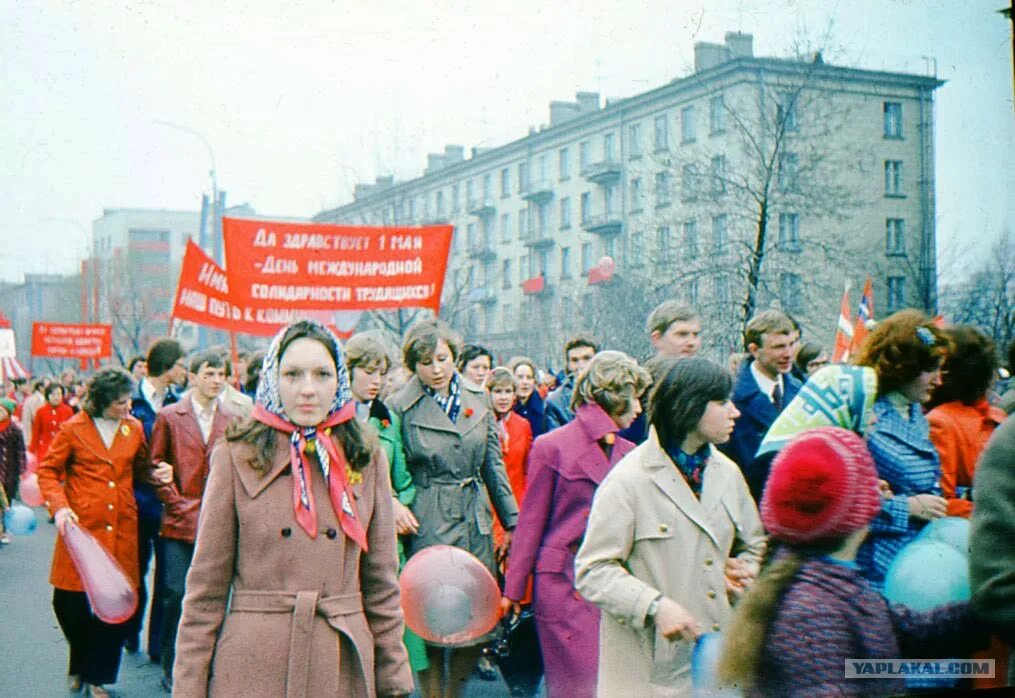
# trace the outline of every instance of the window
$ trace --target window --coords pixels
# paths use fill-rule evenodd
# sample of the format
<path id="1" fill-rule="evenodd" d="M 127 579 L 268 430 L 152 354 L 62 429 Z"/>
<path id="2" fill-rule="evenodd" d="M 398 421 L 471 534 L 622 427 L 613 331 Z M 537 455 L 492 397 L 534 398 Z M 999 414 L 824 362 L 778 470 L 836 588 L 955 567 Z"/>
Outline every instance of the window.
<path id="1" fill-rule="evenodd" d="M 511 259 L 504 259 L 502 262 L 502 289 L 510 289 L 511 287 L 512 270 Z"/>
<path id="2" fill-rule="evenodd" d="M 579 166 L 581 170 L 585 170 L 590 163 L 591 157 L 590 143 L 587 141 L 582 141 L 579 145 Z"/>
<path id="3" fill-rule="evenodd" d="M 635 177 L 630 180 L 630 209 L 633 211 L 638 211 L 642 210 L 642 203 L 641 199 L 642 195 L 641 186 L 641 178 Z"/>
<path id="4" fill-rule="evenodd" d="M 628 146 L 630 155 L 633 158 L 640 157 L 642 153 L 640 126 L 639 124 L 630 124 L 628 131 L 628 136 L 629 142 Z"/>
<path id="5" fill-rule="evenodd" d="M 484 217 L 481 222 L 482 228 L 482 242 L 481 246 L 488 249 L 493 247 L 494 237 L 494 228 L 495 220 L 491 217 Z"/>
<path id="6" fill-rule="evenodd" d="M 519 284 L 523 283 L 528 277 L 528 271 L 529 259 L 527 255 L 522 255 L 519 259 L 518 273 L 519 279 Z"/>
<path id="7" fill-rule="evenodd" d="M 781 274 L 780 279 L 780 301 L 783 309 L 790 312 L 798 312 L 802 307 L 802 286 L 801 277 L 799 274 L 786 272 Z"/>
<path id="8" fill-rule="evenodd" d="M 483 196 L 485 201 L 492 198 L 493 184 L 493 175 L 488 173 L 484 175 L 483 180 Z"/>
<path id="9" fill-rule="evenodd" d="M 523 192 L 527 188 L 529 179 L 529 163 L 526 161 L 518 164 L 518 182 L 519 192 Z"/>
<path id="10" fill-rule="evenodd" d="M 458 184 L 454 184 L 452 187 L 451 204 L 452 213 L 457 213 L 460 209 L 460 190 Z"/>
<path id="11" fill-rule="evenodd" d="M 586 276 L 593 265 L 592 257 L 593 255 L 592 244 L 588 242 L 582 244 L 581 251 L 581 258 L 582 274 Z"/>
<path id="12" fill-rule="evenodd" d="M 603 192 L 604 212 L 609 216 L 616 214 L 616 191 L 617 187 L 614 185 L 605 185 L 603 188 Z"/>
<path id="13" fill-rule="evenodd" d="M 799 252 L 801 249 L 801 244 L 799 236 L 799 214 L 795 213 L 779 213 L 778 246 L 780 250 L 788 252 Z"/>
<path id="14" fill-rule="evenodd" d="M 477 227 L 475 223 L 467 223 L 467 247 L 470 251 L 477 247 Z"/>
<path id="15" fill-rule="evenodd" d="M 781 192 L 793 192 L 798 190 L 799 159 L 797 153 L 787 152 L 783 152 L 780 156 L 779 160 L 778 177 L 778 185 Z"/>
<path id="16" fill-rule="evenodd" d="M 904 256 L 906 253 L 904 219 L 890 218 L 886 220 L 886 254 L 890 256 Z"/>
<path id="17" fill-rule="evenodd" d="M 885 196 L 903 196 L 902 187 L 902 161 L 892 160 L 886 160 L 884 164 L 885 180 Z"/>
<path id="18" fill-rule="evenodd" d="M 699 297 L 699 286 L 698 279 L 696 278 L 689 281 L 687 285 L 687 300 L 690 305 L 697 306 Z"/>
<path id="19" fill-rule="evenodd" d="M 501 217 L 501 236 L 502 242 L 510 242 L 511 238 L 511 228 L 510 213 L 503 213 Z"/>
<path id="20" fill-rule="evenodd" d="M 660 264 L 668 263 L 671 261 L 672 249 L 671 231 L 669 226 L 661 226 L 657 228 L 657 259 Z"/>
<path id="21" fill-rule="evenodd" d="M 887 278 L 888 290 L 888 312 L 892 313 L 905 308 L 905 277 L 899 276 L 891 276 Z"/>
<path id="22" fill-rule="evenodd" d="M 537 206 L 536 210 L 537 238 L 547 237 L 548 233 L 549 225 L 550 207 L 548 203 L 542 203 Z"/>
<path id="23" fill-rule="evenodd" d="M 713 237 L 713 249 L 716 254 L 720 254 L 726 251 L 728 244 L 728 219 L 726 214 L 721 214 L 713 217 L 712 221 Z"/>
<path id="24" fill-rule="evenodd" d="M 681 110 L 681 129 L 682 143 L 688 143 L 696 141 L 695 115 L 695 110 L 694 106 L 688 106 Z"/>
<path id="25" fill-rule="evenodd" d="M 504 304 L 502 311 L 502 323 L 501 332 L 512 332 L 515 326 L 514 307 L 512 304 Z"/>
<path id="26" fill-rule="evenodd" d="M 536 264 L 536 268 L 533 273 L 533 276 L 545 276 L 550 266 L 550 256 L 551 250 L 547 248 L 539 250 L 537 254 L 532 255 L 532 261 Z"/>
<path id="27" fill-rule="evenodd" d="M 698 184 L 697 177 L 697 167 L 693 164 L 688 164 L 683 166 L 682 171 L 682 198 L 686 201 L 694 199 L 697 195 Z"/>
<path id="28" fill-rule="evenodd" d="M 615 159 L 615 134 L 611 132 L 604 135 L 603 140 L 603 146 L 604 160 L 611 161 Z"/>
<path id="29" fill-rule="evenodd" d="M 519 239 L 523 240 L 527 239 L 528 235 L 529 211 L 528 209 L 522 209 L 518 214 L 518 227 Z"/>
<path id="30" fill-rule="evenodd" d="M 697 258 L 698 254 L 698 226 L 696 220 L 690 220 L 683 223 L 683 236 L 687 259 L 692 260 Z"/>
<path id="31" fill-rule="evenodd" d="M 510 188 L 510 168 L 502 168 L 500 175 L 500 183 L 501 197 L 505 198 L 509 197 L 511 193 Z"/>
<path id="32" fill-rule="evenodd" d="M 414 223 L 417 221 L 418 209 L 418 200 L 414 196 L 409 199 L 409 216 L 410 222 Z"/>
<path id="33" fill-rule="evenodd" d="M 538 180 L 542 185 L 549 181 L 549 172 L 548 157 L 545 153 L 539 156 L 537 161 L 538 167 Z"/>
<path id="34" fill-rule="evenodd" d="M 571 247 L 561 247 L 561 278 L 570 278 L 572 274 L 571 263 Z"/>
<path id="35" fill-rule="evenodd" d="M 777 109 L 777 128 L 780 123 L 784 131 L 798 131 L 799 127 L 797 111 L 797 95 L 793 93 L 782 93 L 779 98 L 779 103 Z"/>
<path id="36" fill-rule="evenodd" d="M 725 129 L 725 110 L 724 99 L 722 95 L 718 95 L 711 98 L 709 104 L 709 123 L 711 135 L 722 133 Z"/>
<path id="37" fill-rule="evenodd" d="M 668 206 L 670 202 L 670 184 L 669 173 L 664 171 L 655 174 L 655 181 L 656 207 Z"/>
<path id="38" fill-rule="evenodd" d="M 560 229 L 567 229 L 571 227 L 571 203 L 569 197 L 562 197 L 559 202 L 559 209 Z"/>
<path id="39" fill-rule="evenodd" d="M 438 190 L 435 195 L 436 205 L 436 210 L 437 216 L 443 218 L 445 215 L 445 207 L 444 194 L 443 190 Z"/>
<path id="40" fill-rule="evenodd" d="M 612 258 L 616 257 L 616 237 L 609 237 L 604 240 L 604 254 Z"/>
<path id="41" fill-rule="evenodd" d="M 903 138 L 902 123 L 902 104 L 895 102 L 885 102 L 883 106 L 884 118 L 884 137 L 900 139 Z"/>
<path id="42" fill-rule="evenodd" d="M 585 192 L 581 194 L 580 204 L 581 208 L 581 220 L 583 224 L 587 222 L 591 215 L 591 196 L 589 192 Z"/>
<path id="43" fill-rule="evenodd" d="M 656 151 L 667 150 L 669 146 L 668 139 L 668 121 L 666 115 L 660 115 L 655 118 L 654 123 L 654 147 Z"/>
<path id="44" fill-rule="evenodd" d="M 475 190 L 474 181 L 470 179 L 466 183 L 466 195 L 467 205 L 470 209 L 474 207 L 476 201 L 475 196 Z"/>
<path id="45" fill-rule="evenodd" d="M 726 193 L 727 178 L 726 158 L 723 154 L 711 158 L 712 182 L 712 195 L 718 196 Z"/>
<path id="46" fill-rule="evenodd" d="M 721 305 L 727 305 L 731 301 L 729 280 L 726 275 L 720 275 L 715 278 L 715 297 L 717 302 Z"/>
<path id="47" fill-rule="evenodd" d="M 644 242 L 641 230 L 636 230 L 630 232 L 630 253 L 631 255 L 630 264 L 634 266 L 642 266 L 644 259 Z"/>
<path id="48" fill-rule="evenodd" d="M 565 147 L 560 149 L 558 155 L 559 179 L 564 180 L 569 179 L 570 175 L 570 161 L 569 148 Z"/>

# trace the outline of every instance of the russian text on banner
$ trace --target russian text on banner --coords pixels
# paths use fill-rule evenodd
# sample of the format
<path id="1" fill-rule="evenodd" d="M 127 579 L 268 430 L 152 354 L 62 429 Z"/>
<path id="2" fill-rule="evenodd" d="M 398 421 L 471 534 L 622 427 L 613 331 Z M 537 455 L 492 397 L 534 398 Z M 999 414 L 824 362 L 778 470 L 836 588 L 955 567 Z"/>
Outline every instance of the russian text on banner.
<path id="1" fill-rule="evenodd" d="M 293 306 L 324 310 L 353 309 L 369 310 L 406 307 L 422 307 L 438 312 L 453 231 L 452 226 L 378 228 L 223 218 L 224 245 L 232 299 L 235 304 L 261 308 Z"/>
<path id="2" fill-rule="evenodd" d="M 112 351 L 112 332 L 110 324 L 74 324 L 43 322 L 34 322 L 32 328 L 31 355 L 37 357 L 67 359 L 96 360 L 110 358 Z"/>

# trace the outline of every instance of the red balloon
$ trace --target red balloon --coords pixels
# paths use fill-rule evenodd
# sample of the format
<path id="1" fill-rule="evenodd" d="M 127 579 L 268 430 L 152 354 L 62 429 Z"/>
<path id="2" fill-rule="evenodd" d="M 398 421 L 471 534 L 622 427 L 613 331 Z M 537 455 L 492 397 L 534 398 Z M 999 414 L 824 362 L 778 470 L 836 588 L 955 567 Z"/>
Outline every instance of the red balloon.
<path id="1" fill-rule="evenodd" d="M 30 451 L 26 451 L 26 474 L 32 474 L 36 472 L 38 465 L 38 460 L 35 454 Z"/>
<path id="2" fill-rule="evenodd" d="M 72 520 L 68 520 L 65 527 L 64 542 L 79 573 L 94 614 L 106 623 L 115 624 L 124 622 L 133 615 L 138 603 L 137 591 L 120 565 L 93 535 Z"/>
<path id="3" fill-rule="evenodd" d="M 464 645 L 484 635 L 494 628 L 500 617 L 500 591 L 491 573 L 475 556 L 460 548 L 444 545 L 436 545 L 424 549 L 409 559 L 400 575 L 401 602 L 406 624 L 417 634 L 430 643 L 446 646 Z"/>
<path id="4" fill-rule="evenodd" d="M 18 492 L 21 500 L 26 504 L 30 506 L 39 506 L 43 504 L 43 496 L 38 484 L 37 474 L 34 471 L 22 477 L 18 488 Z"/>

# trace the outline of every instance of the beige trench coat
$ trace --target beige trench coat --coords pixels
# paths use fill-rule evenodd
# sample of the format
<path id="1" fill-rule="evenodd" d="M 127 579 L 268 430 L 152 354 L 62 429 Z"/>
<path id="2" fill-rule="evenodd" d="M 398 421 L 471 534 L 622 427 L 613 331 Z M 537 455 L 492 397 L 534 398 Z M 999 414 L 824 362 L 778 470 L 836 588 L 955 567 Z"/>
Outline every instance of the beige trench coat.
<path id="1" fill-rule="evenodd" d="M 253 448 L 245 443 L 225 442 L 215 450 L 200 515 L 193 563 L 188 574 L 174 668 L 174 695 L 190 698 L 205 696 L 284 697 L 323 696 L 368 696 L 411 692 L 413 682 L 402 640 L 403 628 L 396 577 L 397 559 L 388 465 L 379 447 L 371 464 L 362 471 L 362 482 L 352 485 L 355 510 L 367 529 L 369 553 L 365 554 L 342 533 L 318 467 L 310 468 L 318 518 L 318 536 L 313 539 L 295 522 L 288 436 L 277 431 L 276 456 L 264 472 L 252 469 Z"/>
<path id="2" fill-rule="evenodd" d="M 764 530 L 756 507 L 738 467 L 714 448 L 706 469 L 701 500 L 697 499 L 660 445 L 653 429 L 647 441 L 620 461 L 601 484 L 594 499 L 585 538 L 576 558 L 576 587 L 581 594 L 604 611 L 600 631 L 598 695 L 608 698 L 616 696 L 677 696 L 691 693 L 690 659 L 694 645 L 681 640 L 667 641 L 645 617 L 650 603 L 661 594 L 679 603 L 697 619 L 704 632 L 726 631 L 732 614 L 723 579 L 726 557 L 737 557 L 756 570 L 765 546 Z"/>

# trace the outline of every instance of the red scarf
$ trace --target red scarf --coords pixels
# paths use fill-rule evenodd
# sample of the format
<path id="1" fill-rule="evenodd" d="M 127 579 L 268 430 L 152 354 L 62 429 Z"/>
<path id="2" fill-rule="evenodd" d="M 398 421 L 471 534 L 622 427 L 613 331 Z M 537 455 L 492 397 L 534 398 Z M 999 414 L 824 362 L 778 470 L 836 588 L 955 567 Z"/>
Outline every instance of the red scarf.
<path id="1" fill-rule="evenodd" d="M 348 466 L 343 450 L 335 447 L 328 428 L 355 418 L 355 402 L 351 401 L 313 429 L 300 428 L 279 416 L 269 412 L 259 403 L 255 405 L 252 415 L 255 420 L 291 435 L 290 447 L 293 487 L 293 501 L 296 520 L 312 539 L 317 537 L 317 513 L 310 477 L 303 454 L 310 444 L 318 449 L 322 444 L 327 457 L 321 459 L 319 454 L 332 505 L 344 533 L 364 551 L 368 551 L 365 529 L 358 518 L 353 504 L 354 499 L 346 471 Z M 318 438 L 318 431 L 326 429 L 324 438 Z"/>

